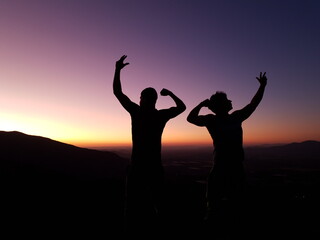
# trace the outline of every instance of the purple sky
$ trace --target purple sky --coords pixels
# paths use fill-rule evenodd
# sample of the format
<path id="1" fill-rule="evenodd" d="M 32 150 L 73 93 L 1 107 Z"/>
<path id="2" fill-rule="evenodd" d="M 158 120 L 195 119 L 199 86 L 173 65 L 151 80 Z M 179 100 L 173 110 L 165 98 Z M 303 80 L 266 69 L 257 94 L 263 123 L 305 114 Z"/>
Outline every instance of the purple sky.
<path id="1" fill-rule="evenodd" d="M 167 124 L 163 138 L 165 143 L 194 143 L 209 142 L 210 138 L 206 130 L 189 124 L 185 118 L 192 108 L 218 90 L 225 91 L 233 102 L 234 109 L 238 109 L 248 104 L 258 88 L 256 77 L 261 72 L 267 71 L 268 83 L 264 98 L 255 113 L 244 124 L 244 143 L 249 144 L 291 142 L 311 139 L 320 141 L 320 82 L 320 2 L 315 0 L 265 1 L 165 0 L 153 1 L 117 0 L 113 1 L 91 0 L 19 0 L 1 0 L 0 5 L 0 102 L 0 130 L 10 131 L 15 130 L 30 134 L 39 135 L 82 146 L 88 146 L 130 143 L 130 118 L 111 92 L 115 61 L 125 54 L 130 64 L 123 70 L 122 77 L 123 91 L 134 101 L 138 102 L 141 90 L 150 85 L 159 91 L 163 88 L 169 88 L 186 103 L 187 110 Z M 174 103 L 167 97 L 159 97 L 157 108 L 171 107 Z"/>

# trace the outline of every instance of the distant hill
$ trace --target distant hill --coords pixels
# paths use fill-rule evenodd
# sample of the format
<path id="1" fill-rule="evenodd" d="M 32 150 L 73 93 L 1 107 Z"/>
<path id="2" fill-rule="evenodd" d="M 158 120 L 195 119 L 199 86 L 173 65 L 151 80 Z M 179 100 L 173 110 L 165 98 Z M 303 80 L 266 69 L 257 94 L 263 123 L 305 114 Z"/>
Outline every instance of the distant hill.
<path id="1" fill-rule="evenodd" d="M 311 168 L 320 169 L 320 141 L 311 141 L 297 142 L 278 146 L 264 147 L 249 147 L 245 149 L 246 153 L 246 157 L 251 164 L 259 165 L 258 164 L 271 166 L 278 167 L 276 166 L 288 167 Z"/>
<path id="2" fill-rule="evenodd" d="M 81 180 L 94 180 L 111 178 L 123 175 L 127 160 L 114 153 L 106 151 L 101 151 L 82 148 L 38 136 L 33 136 L 14 131 L 10 132 L 0 131 L 0 156 L 1 176 L 16 179 L 22 178 L 27 180 L 33 178 L 41 176 L 43 179 L 54 178 Z"/>
<path id="3" fill-rule="evenodd" d="M 320 171 L 320 141 L 311 141 L 298 142 L 274 146 L 264 146 L 244 147 L 245 155 L 245 159 L 244 163 L 250 171 L 268 171 L 274 169 L 285 169 L 306 170 L 311 171 L 315 170 Z M 187 174 L 206 176 L 212 167 L 213 153 L 213 146 L 189 146 L 187 147 L 163 147 L 163 162 L 168 171 L 172 172 L 173 176 L 178 171 L 182 173 Z"/>
<path id="4" fill-rule="evenodd" d="M 109 238 L 115 235 L 122 237 L 124 226 L 125 174 L 128 158 L 123 158 L 110 151 L 101 151 L 82 148 L 38 136 L 33 136 L 18 132 L 10 132 L 0 131 L 0 177 L 2 230 L 6 230 L 11 236 L 38 236 L 42 239 L 51 236 L 63 236 L 99 238 Z M 248 171 L 250 183 L 250 196 L 246 215 L 244 221 L 251 232 L 254 228 L 259 234 L 268 232 L 275 233 L 281 228 L 286 235 L 290 232 L 294 235 L 296 229 L 304 233 L 318 228 L 318 222 L 314 221 L 319 214 L 319 197 L 320 141 L 307 141 L 300 143 L 293 143 L 280 146 L 246 148 L 246 165 L 255 171 Z M 171 234 L 173 229 L 180 235 L 188 230 L 201 233 L 203 229 L 202 222 L 205 206 L 205 180 L 212 166 L 212 147 L 164 148 L 163 157 L 167 180 L 165 200 L 166 211 L 164 215 L 166 224 L 163 228 L 164 233 Z M 298 169 L 298 173 L 291 171 L 291 169 Z M 282 171 L 290 167 L 290 171 Z"/>
<path id="5" fill-rule="evenodd" d="M 54 234 L 70 234 L 80 236 L 84 234 L 95 234 L 118 233 L 122 228 L 125 169 L 128 161 L 111 152 L 86 149 L 63 143 L 42 137 L 29 135 L 19 132 L 10 132 L 0 131 L 0 178 L 2 217 L 4 224 L 3 229 L 15 234 L 26 234 L 48 236 Z"/>

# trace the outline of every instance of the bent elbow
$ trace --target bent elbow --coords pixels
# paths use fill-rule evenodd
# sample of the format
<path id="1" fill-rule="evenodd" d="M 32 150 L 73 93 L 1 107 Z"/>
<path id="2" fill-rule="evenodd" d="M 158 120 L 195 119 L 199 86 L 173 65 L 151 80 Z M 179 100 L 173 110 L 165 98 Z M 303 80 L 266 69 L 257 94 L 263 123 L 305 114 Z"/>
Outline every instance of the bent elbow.
<path id="1" fill-rule="evenodd" d="M 188 115 L 187 120 L 189 123 L 193 123 L 193 118 L 189 116 Z"/>
<path id="2" fill-rule="evenodd" d="M 181 112 L 184 112 L 186 109 L 186 105 L 183 105 L 181 108 Z"/>
<path id="3" fill-rule="evenodd" d="M 186 109 L 186 106 L 184 104 L 180 104 L 176 106 L 176 108 L 179 112 L 179 114 L 183 113 Z"/>

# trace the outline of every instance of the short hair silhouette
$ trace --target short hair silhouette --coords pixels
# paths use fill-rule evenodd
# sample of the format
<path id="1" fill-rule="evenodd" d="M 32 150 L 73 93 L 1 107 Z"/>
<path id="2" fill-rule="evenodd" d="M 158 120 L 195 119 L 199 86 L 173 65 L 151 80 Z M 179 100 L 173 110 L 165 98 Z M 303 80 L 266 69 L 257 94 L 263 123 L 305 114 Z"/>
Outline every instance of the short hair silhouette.
<path id="1" fill-rule="evenodd" d="M 154 88 L 150 87 L 147 87 L 149 88 L 145 88 L 141 93 L 140 98 L 140 106 L 143 105 L 143 106 L 146 105 L 153 106 L 155 105 L 158 98 L 158 96 L 157 92 Z"/>
<path id="2" fill-rule="evenodd" d="M 141 93 L 141 97 L 145 98 L 153 102 L 156 102 L 158 97 L 158 95 L 155 89 L 151 87 L 147 87 L 149 88 L 145 88 Z"/>
<path id="3" fill-rule="evenodd" d="M 218 91 L 210 97 L 210 102 L 209 109 L 216 113 L 219 112 L 223 111 L 223 112 L 227 111 L 227 112 L 231 110 L 232 108 L 232 106 L 230 106 L 231 101 L 229 100 L 228 100 L 226 92 Z"/>
<path id="4" fill-rule="evenodd" d="M 156 109 L 155 106 L 158 96 L 157 92 L 153 87 L 148 87 L 142 90 L 140 97 L 140 105 L 133 102 L 122 92 L 120 77 L 120 73 L 122 68 L 130 63 L 124 63 L 125 55 L 116 62 L 116 66 L 113 84 L 113 88 L 114 94 L 122 105 L 130 114 L 131 119 L 132 143 L 132 152 L 129 167 L 128 165 L 126 180 L 125 219 L 126 221 L 126 232 L 130 234 L 140 234 L 147 230 L 151 231 L 160 228 L 157 224 L 161 201 L 164 182 L 164 172 L 161 160 L 161 140 L 163 131 L 167 122 L 182 113 L 186 108 L 183 102 L 177 96 L 167 89 L 162 89 L 160 93 L 163 96 L 170 96 L 175 103 L 177 105 L 167 109 Z"/>

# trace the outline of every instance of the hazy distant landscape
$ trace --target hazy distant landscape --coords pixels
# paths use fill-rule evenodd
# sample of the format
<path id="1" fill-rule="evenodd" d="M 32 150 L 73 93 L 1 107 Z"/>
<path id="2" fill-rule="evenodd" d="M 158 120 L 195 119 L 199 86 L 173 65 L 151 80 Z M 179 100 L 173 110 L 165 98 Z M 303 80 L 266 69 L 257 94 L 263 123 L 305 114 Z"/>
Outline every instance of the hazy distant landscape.
<path id="1" fill-rule="evenodd" d="M 40 137 L 32 136 L 17 132 L 0 132 L 1 162 L 1 181 L 4 227 L 15 235 L 20 233 L 35 235 L 64 232 L 73 236 L 90 235 L 95 234 L 106 237 L 112 234 L 123 234 L 123 206 L 125 173 L 130 155 L 130 148 L 107 148 L 103 150 L 86 149 Z M 247 205 L 246 203 L 247 215 L 243 217 L 246 223 L 247 238 L 255 239 L 255 232 L 263 233 L 266 238 L 275 239 L 281 236 L 298 236 L 308 239 L 319 235 L 320 172 L 320 141 L 307 141 L 300 143 L 292 143 L 279 146 L 245 148 L 246 158 L 245 164 L 248 182 Z M 163 150 L 163 162 L 166 173 L 166 194 L 167 218 L 163 232 L 190 233 L 201 232 L 205 206 L 205 187 L 206 177 L 211 168 L 212 148 L 199 146 L 178 148 L 165 146 Z"/>

